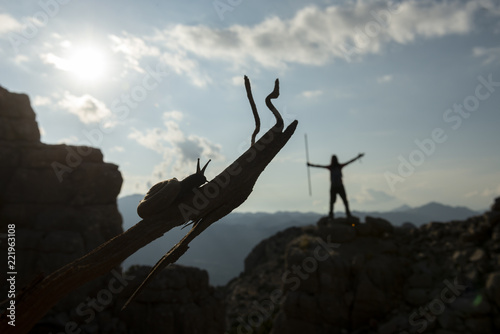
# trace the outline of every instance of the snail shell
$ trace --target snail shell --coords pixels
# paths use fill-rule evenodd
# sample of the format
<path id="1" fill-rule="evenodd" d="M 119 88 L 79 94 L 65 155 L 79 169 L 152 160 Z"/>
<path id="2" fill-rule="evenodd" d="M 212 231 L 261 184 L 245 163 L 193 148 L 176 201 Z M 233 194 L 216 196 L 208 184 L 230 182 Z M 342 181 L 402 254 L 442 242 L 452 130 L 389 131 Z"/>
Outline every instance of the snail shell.
<path id="1" fill-rule="evenodd" d="M 137 208 L 137 213 L 141 218 L 145 218 L 156 214 L 162 211 L 172 204 L 179 194 L 181 190 L 181 182 L 176 178 L 166 180 L 162 181 L 154 185 L 147 193 L 143 200 L 141 200 Z"/>

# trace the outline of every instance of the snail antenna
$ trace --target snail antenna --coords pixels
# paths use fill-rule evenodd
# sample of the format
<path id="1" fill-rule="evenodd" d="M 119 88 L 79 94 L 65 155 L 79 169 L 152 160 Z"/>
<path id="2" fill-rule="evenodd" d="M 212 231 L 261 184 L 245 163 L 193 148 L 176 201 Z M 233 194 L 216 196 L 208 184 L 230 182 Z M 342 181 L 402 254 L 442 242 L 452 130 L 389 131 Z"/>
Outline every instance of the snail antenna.
<path id="1" fill-rule="evenodd" d="M 208 165 L 211 160 L 210 158 L 208 161 L 204 166 L 201 171 L 201 174 L 205 174 L 204 173 Z M 199 158 L 198 160 L 198 165 L 199 163 Z M 199 164 L 198 167 L 199 169 Z"/>

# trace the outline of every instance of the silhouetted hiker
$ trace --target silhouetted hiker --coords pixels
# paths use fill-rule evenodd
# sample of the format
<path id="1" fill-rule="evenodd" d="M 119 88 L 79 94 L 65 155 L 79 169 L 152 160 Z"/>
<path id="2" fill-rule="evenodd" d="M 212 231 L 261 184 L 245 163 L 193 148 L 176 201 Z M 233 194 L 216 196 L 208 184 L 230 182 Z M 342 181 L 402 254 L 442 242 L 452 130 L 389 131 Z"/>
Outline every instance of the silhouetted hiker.
<path id="1" fill-rule="evenodd" d="M 331 185 L 330 191 L 329 216 L 333 220 L 333 210 L 334 204 L 336 200 L 336 195 L 339 194 L 343 201 L 346 211 L 347 217 L 351 217 L 349 206 L 345 190 L 342 180 L 342 168 L 362 157 L 365 153 L 360 153 L 358 156 L 347 162 L 342 164 L 339 163 L 336 155 L 332 155 L 331 161 L 331 165 L 318 165 L 307 163 L 307 166 L 325 168 L 330 171 Z"/>

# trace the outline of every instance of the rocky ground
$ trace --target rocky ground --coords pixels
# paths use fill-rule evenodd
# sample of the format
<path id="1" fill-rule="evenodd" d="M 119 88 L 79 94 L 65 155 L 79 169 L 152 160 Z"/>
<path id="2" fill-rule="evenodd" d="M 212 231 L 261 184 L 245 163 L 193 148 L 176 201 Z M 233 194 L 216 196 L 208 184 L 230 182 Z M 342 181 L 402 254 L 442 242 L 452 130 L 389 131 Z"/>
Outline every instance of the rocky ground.
<path id="1" fill-rule="evenodd" d="M 287 229 L 260 243 L 245 260 L 245 272 L 227 285 L 227 323 L 229 333 L 425 333 L 498 333 L 500 329 L 500 199 L 497 199 L 490 212 L 467 220 L 444 223 L 433 222 L 418 228 L 409 225 L 396 228 L 385 220 L 368 217 L 364 223 L 354 220 L 338 219 L 334 221 L 320 220 L 317 226 Z"/>

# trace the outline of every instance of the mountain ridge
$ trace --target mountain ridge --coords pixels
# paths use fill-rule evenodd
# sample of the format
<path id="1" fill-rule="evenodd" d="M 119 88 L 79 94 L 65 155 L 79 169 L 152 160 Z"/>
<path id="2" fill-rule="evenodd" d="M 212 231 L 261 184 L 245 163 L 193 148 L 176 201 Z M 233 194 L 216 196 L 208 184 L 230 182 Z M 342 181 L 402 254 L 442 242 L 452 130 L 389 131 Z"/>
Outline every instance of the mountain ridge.
<path id="1" fill-rule="evenodd" d="M 295 226 L 304 226 L 314 224 L 321 218 L 321 214 L 313 212 L 279 211 L 274 213 L 258 212 L 249 213 L 234 212 L 219 221 L 202 234 L 190 245 L 190 249 L 177 263 L 202 268 L 209 272 L 211 285 L 223 285 L 243 271 L 244 259 L 259 242 L 284 229 Z M 388 220 L 395 226 L 399 226 L 406 222 L 410 222 L 414 225 L 419 226 L 434 221 L 445 221 L 462 220 L 481 213 L 466 208 L 464 210 L 434 202 L 430 202 L 425 205 L 405 211 L 369 212 L 353 211 L 353 215 L 363 220 L 368 216 L 378 217 Z M 152 265 L 183 237 L 189 231 L 178 229 L 173 229 L 167 234 L 135 253 L 123 262 L 123 266 L 126 268 L 136 264 L 145 265 Z M 118 198 L 118 206 L 123 218 L 123 229 L 126 230 L 141 220 L 136 211 L 137 204 L 144 197 L 139 194 L 135 194 Z M 344 213 L 336 213 L 336 217 L 342 217 Z M 442 210 L 433 214 L 431 210 Z"/>

